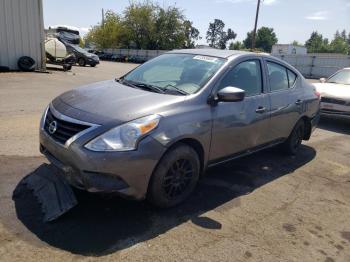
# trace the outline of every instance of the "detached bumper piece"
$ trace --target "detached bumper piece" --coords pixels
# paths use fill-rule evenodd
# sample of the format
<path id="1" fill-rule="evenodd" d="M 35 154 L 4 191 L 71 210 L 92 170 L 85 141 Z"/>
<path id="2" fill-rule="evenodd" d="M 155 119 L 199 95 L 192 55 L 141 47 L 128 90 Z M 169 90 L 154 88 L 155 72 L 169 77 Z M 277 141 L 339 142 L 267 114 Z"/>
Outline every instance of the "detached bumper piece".
<path id="1" fill-rule="evenodd" d="M 71 209 L 78 204 L 77 200 L 71 188 L 67 182 L 58 174 L 59 170 L 51 165 L 43 164 L 39 168 L 22 179 L 17 186 L 13 194 L 13 200 L 21 193 L 21 183 L 31 190 L 32 190 L 39 203 L 41 204 L 42 211 L 44 215 L 44 222 L 52 221 L 56 219 Z"/>

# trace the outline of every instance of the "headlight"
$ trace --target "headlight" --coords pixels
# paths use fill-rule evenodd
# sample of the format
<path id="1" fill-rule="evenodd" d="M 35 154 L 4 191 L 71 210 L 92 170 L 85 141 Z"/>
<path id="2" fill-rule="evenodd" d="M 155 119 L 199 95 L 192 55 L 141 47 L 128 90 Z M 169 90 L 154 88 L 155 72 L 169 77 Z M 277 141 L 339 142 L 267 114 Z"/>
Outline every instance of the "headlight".
<path id="1" fill-rule="evenodd" d="M 144 136 L 157 127 L 160 119 L 160 115 L 152 115 L 150 116 L 144 117 L 127 123 L 112 129 L 94 139 L 85 145 L 86 148 L 93 151 L 128 151 L 136 149 L 137 143 Z"/>

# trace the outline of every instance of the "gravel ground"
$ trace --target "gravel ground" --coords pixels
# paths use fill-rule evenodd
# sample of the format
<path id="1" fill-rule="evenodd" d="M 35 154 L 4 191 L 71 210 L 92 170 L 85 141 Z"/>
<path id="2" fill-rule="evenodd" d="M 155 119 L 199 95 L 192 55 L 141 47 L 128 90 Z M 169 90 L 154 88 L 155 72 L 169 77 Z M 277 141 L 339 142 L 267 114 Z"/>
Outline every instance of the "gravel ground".
<path id="1" fill-rule="evenodd" d="M 275 149 L 267 150 L 209 170 L 200 183 L 195 193 L 183 206 L 167 210 L 157 210 L 143 202 L 132 202 L 110 196 L 89 194 L 76 191 L 80 204 L 55 222 L 43 223 L 39 205 L 30 191 L 24 189 L 14 202 L 11 196 L 19 181 L 45 161 L 38 151 L 38 123 L 43 110 L 52 98 L 65 91 L 80 85 L 122 75 L 136 65 L 102 62 L 97 68 L 74 67 L 71 73 L 52 69 L 50 74 L 32 73 L 5 73 L 0 75 L 0 261 L 66 261 L 77 260 L 92 261 L 96 260 L 111 261 L 121 260 L 134 261 L 342 261 L 350 261 L 350 122 L 345 120 L 324 118 L 310 140 L 305 143 L 296 157 L 283 156 Z"/>

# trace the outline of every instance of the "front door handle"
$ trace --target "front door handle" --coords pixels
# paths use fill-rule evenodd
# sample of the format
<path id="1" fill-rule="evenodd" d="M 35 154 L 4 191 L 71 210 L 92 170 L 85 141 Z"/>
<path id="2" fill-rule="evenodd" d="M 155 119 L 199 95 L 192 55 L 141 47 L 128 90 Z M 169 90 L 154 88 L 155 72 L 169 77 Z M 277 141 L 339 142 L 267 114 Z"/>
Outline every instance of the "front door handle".
<path id="1" fill-rule="evenodd" d="M 255 111 L 257 113 L 261 113 L 259 114 L 266 112 L 266 108 L 261 106 L 259 106 Z"/>
<path id="2" fill-rule="evenodd" d="M 299 99 L 294 103 L 297 105 L 301 105 L 303 101 Z"/>

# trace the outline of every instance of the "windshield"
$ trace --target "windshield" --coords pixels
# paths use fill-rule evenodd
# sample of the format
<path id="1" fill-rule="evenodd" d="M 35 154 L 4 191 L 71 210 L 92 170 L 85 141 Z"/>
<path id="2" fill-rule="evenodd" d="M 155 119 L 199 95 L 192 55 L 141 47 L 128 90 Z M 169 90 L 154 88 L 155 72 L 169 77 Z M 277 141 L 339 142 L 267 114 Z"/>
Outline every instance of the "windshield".
<path id="1" fill-rule="evenodd" d="M 341 70 L 334 75 L 330 77 L 327 81 L 328 83 L 332 83 L 343 84 L 350 85 L 350 70 Z"/>
<path id="2" fill-rule="evenodd" d="M 77 51 L 81 53 L 88 54 L 89 54 L 86 50 L 76 45 L 72 45 L 72 49 L 73 48 Z"/>
<path id="3" fill-rule="evenodd" d="M 135 83 L 150 85 L 162 89 L 163 91 L 170 90 L 175 90 L 180 91 L 186 94 L 193 94 L 203 87 L 207 82 L 218 70 L 225 62 L 227 60 L 219 58 L 199 55 L 185 54 L 164 54 L 143 64 L 125 76 L 123 79 Z"/>

